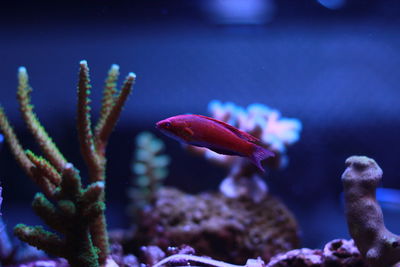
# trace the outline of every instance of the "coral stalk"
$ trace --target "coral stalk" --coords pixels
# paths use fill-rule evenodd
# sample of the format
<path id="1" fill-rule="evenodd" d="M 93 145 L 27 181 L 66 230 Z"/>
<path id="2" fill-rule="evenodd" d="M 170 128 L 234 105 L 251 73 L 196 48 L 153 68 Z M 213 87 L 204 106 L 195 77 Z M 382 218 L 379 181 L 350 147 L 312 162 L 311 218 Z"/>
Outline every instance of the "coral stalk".
<path id="1" fill-rule="evenodd" d="M 67 163 L 66 159 L 64 157 L 39 121 L 36 115 L 33 111 L 33 105 L 29 102 L 31 101 L 30 96 L 32 89 L 29 84 L 28 75 L 25 67 L 20 67 L 18 71 L 18 77 L 19 85 L 17 91 L 17 97 L 20 104 L 20 109 L 23 118 L 29 129 L 45 155 L 58 171 L 61 171 L 63 166 Z"/>
<path id="2" fill-rule="evenodd" d="M 90 109 L 90 101 L 89 97 L 91 88 L 89 74 L 89 69 L 86 61 L 81 61 L 80 64 L 78 90 L 77 120 L 77 125 L 79 140 L 81 148 L 81 152 L 88 167 L 89 175 L 91 178 L 97 181 L 104 180 L 104 169 L 97 154 L 96 154 L 91 126 Z"/>
<path id="3" fill-rule="evenodd" d="M 119 66 L 115 64 L 113 64 L 110 69 L 108 73 L 108 75 L 105 82 L 105 87 L 103 93 L 102 105 L 98 122 L 97 122 L 95 130 L 95 134 L 98 135 L 98 132 L 104 127 L 105 121 L 108 115 L 114 104 L 114 100 L 117 92 L 117 82 L 119 75 Z"/>
<path id="4" fill-rule="evenodd" d="M 89 97 L 91 88 L 89 74 L 89 69 L 86 61 L 82 60 L 80 66 L 78 88 L 78 103 L 77 108 L 78 118 L 77 125 L 81 151 L 88 168 L 90 181 L 94 183 L 105 180 L 105 166 L 106 162 L 105 155 L 105 151 L 109 136 L 117 121 L 124 105 L 132 89 L 133 84 L 136 77 L 134 73 L 129 73 L 122 87 L 121 91 L 117 95 L 116 85 L 116 81 L 118 77 L 118 65 L 113 65 L 110 69 L 103 94 L 103 98 L 99 121 L 95 129 L 95 135 L 92 130 L 90 115 L 90 101 Z M 100 250 L 99 255 L 99 262 L 104 263 L 108 253 L 108 237 L 106 233 L 106 221 L 104 215 L 99 215 L 97 219 L 91 222 L 90 228 L 94 244 Z M 104 186 L 99 194 L 101 201 L 104 201 Z"/>
<path id="5" fill-rule="evenodd" d="M 0 106 L 0 128 L 5 137 L 5 139 L 8 144 L 10 148 L 11 152 L 18 163 L 25 173 L 35 182 L 34 178 L 30 169 L 34 166 L 27 156 L 14 131 L 8 120 L 8 119 L 4 111 L 3 107 Z"/>
<path id="6" fill-rule="evenodd" d="M 62 176 L 62 181 L 54 197 L 56 201 L 56 205 L 52 204 L 43 194 L 37 193 L 32 204 L 33 208 L 37 215 L 41 217 L 46 224 L 63 236 L 62 239 L 58 234 L 45 230 L 40 226 L 27 226 L 21 223 L 15 227 L 14 232 L 21 240 L 26 242 L 55 256 L 66 258 L 71 266 L 82 267 L 95 267 L 99 266 L 98 259 L 98 248 L 93 245 L 92 238 L 89 230 L 90 222 L 100 216 L 100 212 L 90 217 L 85 216 L 91 205 L 96 205 L 99 201 L 95 202 L 91 202 L 87 200 L 83 190 L 78 172 L 71 164 L 66 164 Z"/>
<path id="7" fill-rule="evenodd" d="M 344 188 L 345 204 L 347 221 L 350 234 L 354 240 L 356 245 L 363 256 L 372 267 L 391 266 L 400 262 L 400 237 L 390 232 L 385 226 L 382 211 L 376 199 L 376 189 L 381 181 L 383 172 L 376 162 L 372 159 L 364 156 L 352 156 L 346 160 L 346 169 L 342 176 L 342 180 Z"/>
<path id="8" fill-rule="evenodd" d="M 114 98 L 114 102 L 105 119 L 104 118 L 104 123 L 102 127 L 98 127 L 98 131 L 95 136 L 96 146 L 97 150 L 100 155 L 104 155 L 106 146 L 110 135 L 117 122 L 123 107 L 126 101 L 132 90 L 133 85 L 137 76 L 133 73 L 129 73 L 124 82 L 120 91 Z"/>

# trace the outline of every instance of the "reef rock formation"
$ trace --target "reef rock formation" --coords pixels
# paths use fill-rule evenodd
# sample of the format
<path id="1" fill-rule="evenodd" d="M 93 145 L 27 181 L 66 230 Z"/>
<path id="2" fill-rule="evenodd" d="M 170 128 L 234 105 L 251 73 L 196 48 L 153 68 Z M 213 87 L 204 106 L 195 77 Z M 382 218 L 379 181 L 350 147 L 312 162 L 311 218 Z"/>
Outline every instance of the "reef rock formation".
<path id="1" fill-rule="evenodd" d="M 382 211 L 376 199 L 375 195 L 376 187 L 381 183 L 383 171 L 373 159 L 363 156 L 352 156 L 346 160 L 346 169 L 342 176 L 344 190 L 346 213 L 349 231 L 362 255 L 366 259 L 370 266 L 376 267 L 387 266 L 400 266 L 400 237 L 390 232 L 385 226 Z"/>
<path id="2" fill-rule="evenodd" d="M 293 216 L 283 204 L 269 194 L 262 202 L 256 204 L 247 198 L 234 199 L 228 198 L 219 193 L 205 193 L 198 195 L 189 195 L 172 188 L 164 188 L 158 191 L 154 206 L 144 211 L 139 219 L 139 224 L 134 239 L 138 245 L 155 245 L 165 249 L 169 246 L 177 246 L 186 244 L 194 248 L 199 255 L 206 255 L 221 260 L 241 264 L 250 258 L 260 257 L 267 262 L 273 255 L 290 250 L 298 246 L 299 242 L 298 226 Z"/>

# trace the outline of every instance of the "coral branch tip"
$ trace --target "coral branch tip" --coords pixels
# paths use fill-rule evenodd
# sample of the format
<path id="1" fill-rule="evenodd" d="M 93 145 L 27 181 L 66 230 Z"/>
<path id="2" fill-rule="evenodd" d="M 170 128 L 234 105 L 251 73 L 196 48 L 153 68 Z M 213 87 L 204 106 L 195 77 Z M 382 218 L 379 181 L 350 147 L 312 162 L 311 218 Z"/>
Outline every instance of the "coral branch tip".
<path id="1" fill-rule="evenodd" d="M 26 74 L 27 72 L 26 68 L 24 66 L 20 66 L 18 69 L 18 73 L 21 74 Z"/>
<path id="2" fill-rule="evenodd" d="M 111 65 L 111 70 L 114 71 L 118 71 L 120 67 L 118 66 L 120 65 L 114 64 Z"/>
<path id="3" fill-rule="evenodd" d="M 136 79 L 136 74 L 132 72 L 131 71 L 128 75 L 128 78 L 135 79 Z"/>

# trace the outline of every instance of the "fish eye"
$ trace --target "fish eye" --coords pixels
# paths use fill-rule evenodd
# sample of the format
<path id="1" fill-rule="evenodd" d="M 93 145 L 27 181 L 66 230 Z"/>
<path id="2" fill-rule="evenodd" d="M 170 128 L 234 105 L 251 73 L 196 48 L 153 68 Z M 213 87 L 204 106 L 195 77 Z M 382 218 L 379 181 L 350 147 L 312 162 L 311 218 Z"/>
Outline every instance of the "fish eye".
<path id="1" fill-rule="evenodd" d="M 171 123 L 170 122 L 166 122 L 165 125 L 165 127 L 171 127 Z"/>

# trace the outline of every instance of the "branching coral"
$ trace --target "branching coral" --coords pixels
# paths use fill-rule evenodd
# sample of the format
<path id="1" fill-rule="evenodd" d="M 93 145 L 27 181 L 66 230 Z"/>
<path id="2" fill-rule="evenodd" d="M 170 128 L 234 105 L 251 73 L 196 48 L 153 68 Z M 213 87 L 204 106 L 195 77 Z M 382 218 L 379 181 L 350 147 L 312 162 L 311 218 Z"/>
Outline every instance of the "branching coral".
<path id="1" fill-rule="evenodd" d="M 134 182 L 135 187 L 130 189 L 128 193 L 130 198 L 133 200 L 134 210 L 141 209 L 145 206 L 152 203 L 155 199 L 155 195 L 158 189 L 162 186 L 162 182 L 168 174 L 168 166 L 171 159 L 166 155 L 162 154 L 165 147 L 164 143 L 149 132 L 141 132 L 136 138 L 136 145 L 135 158 L 132 166 L 132 170 L 135 175 Z"/>
<path id="2" fill-rule="evenodd" d="M 24 262 L 29 260 L 33 260 L 45 257 L 45 254 L 41 251 L 35 248 L 24 243 L 18 243 L 10 238 L 7 232 L 6 226 L 2 217 L 2 213 L 0 211 L 0 266 L 4 265 L 15 264 L 20 262 Z M 0 208 L 3 200 L 2 195 L 2 187 L 0 187 Z M 3 135 L 0 134 L 0 146 L 3 141 Z"/>
<path id="3" fill-rule="evenodd" d="M 352 156 L 346 160 L 346 169 L 342 176 L 342 180 L 344 188 L 346 214 L 349 231 L 362 255 L 371 266 L 379 267 L 382 266 L 391 266 L 400 262 L 400 237 L 390 232 L 385 226 L 382 211 L 376 199 L 375 195 L 376 189 L 382 178 L 382 170 L 373 159 L 363 156 Z"/>
<path id="4" fill-rule="evenodd" d="M 209 103 L 209 110 L 213 117 L 217 119 L 228 123 L 260 139 L 266 147 L 274 152 L 276 156 L 268 159 L 266 164 L 271 168 L 277 168 L 284 167 L 287 163 L 286 148 L 294 143 L 298 141 L 300 132 L 302 127 L 300 121 L 295 119 L 282 118 L 279 111 L 271 109 L 265 105 L 257 104 L 250 105 L 245 109 L 229 102 L 224 104 L 215 100 Z M 208 149 L 189 146 L 188 150 L 204 156 L 211 161 L 229 168 L 230 172 L 226 179 L 222 183 L 220 187 L 221 191 L 229 197 L 250 196 L 256 201 L 260 201 L 265 195 L 267 188 L 264 182 L 260 179 L 258 170 L 246 159 L 218 154 Z"/>
<path id="5" fill-rule="evenodd" d="M 3 109 L 0 107 L 0 127 L 15 158 L 25 172 L 40 188 L 43 193 L 36 193 L 32 205 L 33 209 L 54 232 L 47 231 L 42 226 L 27 226 L 21 223 L 15 227 L 14 232 L 20 239 L 52 255 L 66 258 L 71 266 L 93 267 L 104 264 L 108 254 L 108 240 L 104 213 L 105 207 L 105 150 L 109 136 L 117 121 L 123 106 L 132 89 L 135 78 L 134 74 L 130 73 L 124 82 L 120 91 L 116 90 L 116 81 L 118 77 L 118 66 L 112 65 L 107 78 L 99 120 L 93 134 L 90 116 L 90 87 L 89 71 L 86 61 L 80 61 L 77 111 L 78 115 L 77 126 L 82 155 L 88 167 L 90 184 L 85 188 L 82 184 L 79 172 L 72 164 L 67 161 L 40 123 L 31 104 L 30 94 L 32 90 L 29 84 L 26 69 L 21 67 L 18 74 L 19 84 L 17 94 L 23 118 L 45 156 L 39 156 L 30 150 L 24 151 L 11 126 Z"/>

